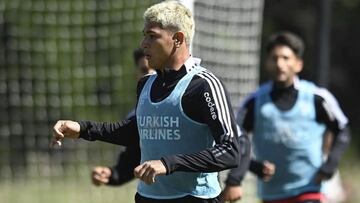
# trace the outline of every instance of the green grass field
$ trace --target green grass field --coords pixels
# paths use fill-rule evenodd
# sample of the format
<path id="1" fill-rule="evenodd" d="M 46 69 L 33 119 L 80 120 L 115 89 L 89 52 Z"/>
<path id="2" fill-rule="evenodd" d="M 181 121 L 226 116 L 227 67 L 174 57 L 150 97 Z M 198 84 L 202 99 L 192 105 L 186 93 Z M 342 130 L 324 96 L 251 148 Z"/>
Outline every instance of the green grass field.
<path id="1" fill-rule="evenodd" d="M 0 183 L 0 203 L 84 203 L 129 203 L 133 202 L 135 191 L 136 193 L 136 181 L 131 182 L 122 187 L 105 187 L 107 186 L 97 187 L 92 185 L 88 176 L 83 175 L 76 179 L 72 179 L 68 177 L 65 179 L 55 180 L 46 178 L 40 179 L 28 180 L 25 182 L 9 182 L 2 180 Z M 341 162 L 341 175 L 344 183 L 349 193 L 349 199 L 346 203 L 360 203 L 360 197 L 360 173 L 359 175 L 360 161 L 347 153 L 343 156 L 347 158 Z M 251 180 L 243 183 L 248 188 L 245 188 L 243 200 L 237 202 L 253 203 L 258 202 L 255 197 L 254 182 Z"/>
<path id="2" fill-rule="evenodd" d="M 133 202 L 134 196 L 136 189 L 136 180 L 120 188 L 112 187 L 98 187 L 91 185 L 90 180 L 81 180 L 76 182 L 74 181 L 51 182 L 45 181 L 29 181 L 25 183 L 0 183 L 0 202 L 5 203 L 80 203 L 122 203 Z"/>
<path id="3" fill-rule="evenodd" d="M 136 193 L 136 181 L 131 182 L 122 187 L 96 187 L 90 184 L 90 180 L 85 179 L 77 181 L 73 181 L 69 180 L 65 181 L 49 182 L 49 180 L 42 180 L 13 183 L 7 182 L 0 182 L 0 202 L 5 203 L 76 203 L 129 203 L 133 202 L 135 191 Z M 350 167 L 342 167 L 342 175 L 344 182 L 347 186 L 349 188 L 350 196 L 348 203 L 360 203 L 360 194 L 356 191 L 360 191 L 360 175 L 358 174 L 359 168 L 359 164 L 353 165 Z M 245 188 L 243 200 L 237 202 L 252 203 L 257 202 L 255 196 L 254 185 L 251 181 L 246 184 L 252 186 Z"/>

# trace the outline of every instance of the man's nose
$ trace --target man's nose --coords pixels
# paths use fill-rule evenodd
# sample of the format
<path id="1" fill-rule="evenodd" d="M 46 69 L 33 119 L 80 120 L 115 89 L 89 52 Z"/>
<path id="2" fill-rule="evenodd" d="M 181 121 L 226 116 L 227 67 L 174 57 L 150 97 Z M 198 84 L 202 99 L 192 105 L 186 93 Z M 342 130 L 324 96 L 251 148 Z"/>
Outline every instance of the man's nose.
<path id="1" fill-rule="evenodd" d="M 143 48 L 143 49 L 148 47 L 147 43 L 148 44 L 146 41 L 146 39 L 143 39 L 140 44 L 140 47 Z"/>
<path id="2" fill-rule="evenodd" d="M 278 69 L 282 69 L 284 65 L 284 61 L 281 59 L 277 59 L 275 63 L 276 64 L 276 68 Z"/>

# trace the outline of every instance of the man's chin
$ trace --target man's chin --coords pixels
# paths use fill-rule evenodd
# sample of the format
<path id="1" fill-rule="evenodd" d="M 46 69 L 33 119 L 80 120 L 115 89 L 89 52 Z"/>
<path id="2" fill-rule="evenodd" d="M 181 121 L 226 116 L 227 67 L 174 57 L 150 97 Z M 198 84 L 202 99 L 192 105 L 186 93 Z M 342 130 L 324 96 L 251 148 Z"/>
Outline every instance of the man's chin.
<path id="1" fill-rule="evenodd" d="M 148 62 L 149 66 L 150 67 L 154 68 L 156 70 L 158 66 L 157 64 L 151 63 L 150 59 Z"/>
<path id="2" fill-rule="evenodd" d="M 274 82 L 275 81 L 279 83 L 284 83 L 288 80 L 286 76 L 285 76 L 279 75 L 281 76 L 275 76 Z"/>

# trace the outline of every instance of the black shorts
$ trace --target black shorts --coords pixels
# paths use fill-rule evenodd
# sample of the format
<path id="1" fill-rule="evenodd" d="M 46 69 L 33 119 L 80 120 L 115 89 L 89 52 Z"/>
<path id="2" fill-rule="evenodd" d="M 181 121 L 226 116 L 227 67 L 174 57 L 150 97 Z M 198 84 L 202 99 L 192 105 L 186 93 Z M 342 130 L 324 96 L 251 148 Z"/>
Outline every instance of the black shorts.
<path id="1" fill-rule="evenodd" d="M 157 199 L 147 198 L 142 196 L 137 193 L 136 192 L 135 199 L 135 203 L 219 203 L 220 201 L 220 200 L 219 196 L 214 198 L 208 199 L 203 199 L 192 196 L 189 195 L 184 197 L 173 199 L 160 199 L 162 200 Z"/>

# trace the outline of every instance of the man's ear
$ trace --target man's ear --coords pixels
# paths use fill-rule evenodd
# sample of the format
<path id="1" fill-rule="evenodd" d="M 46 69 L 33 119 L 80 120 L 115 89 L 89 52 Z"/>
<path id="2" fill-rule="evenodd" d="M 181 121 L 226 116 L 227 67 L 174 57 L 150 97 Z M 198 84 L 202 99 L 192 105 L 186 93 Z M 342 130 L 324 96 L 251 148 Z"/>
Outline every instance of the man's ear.
<path id="1" fill-rule="evenodd" d="M 177 47 L 181 47 L 179 46 L 185 42 L 185 36 L 183 32 L 176 32 L 173 36 L 174 41 L 174 45 Z"/>
<path id="2" fill-rule="evenodd" d="M 304 63 L 302 59 L 298 58 L 297 61 L 296 65 L 295 70 L 296 73 L 300 73 L 302 71 L 303 67 L 303 63 Z"/>

